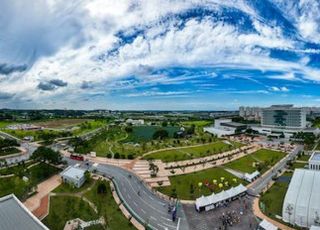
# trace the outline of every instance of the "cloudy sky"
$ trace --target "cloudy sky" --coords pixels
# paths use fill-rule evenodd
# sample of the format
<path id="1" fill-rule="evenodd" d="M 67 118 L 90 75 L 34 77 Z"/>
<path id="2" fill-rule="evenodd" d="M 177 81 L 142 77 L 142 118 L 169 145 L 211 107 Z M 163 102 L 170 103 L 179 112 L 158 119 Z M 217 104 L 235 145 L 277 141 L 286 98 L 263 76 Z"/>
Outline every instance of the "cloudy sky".
<path id="1" fill-rule="evenodd" d="M 184 0 L 67 0 L 0 0 L 0 108 L 18 108 L 123 109 L 197 109 L 202 110 L 233 109 L 241 105 L 258 105 L 262 106 L 278 103 L 293 103 L 297 105 L 320 105 L 320 2 L 316 0 Z"/>

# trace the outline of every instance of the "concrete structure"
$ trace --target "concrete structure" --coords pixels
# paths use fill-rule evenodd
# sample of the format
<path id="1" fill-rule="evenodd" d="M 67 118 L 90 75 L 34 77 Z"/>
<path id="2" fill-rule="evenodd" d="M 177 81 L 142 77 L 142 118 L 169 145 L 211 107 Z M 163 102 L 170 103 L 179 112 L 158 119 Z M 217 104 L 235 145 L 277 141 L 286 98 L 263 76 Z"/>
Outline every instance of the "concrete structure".
<path id="1" fill-rule="evenodd" d="M 276 128 L 297 128 L 302 129 L 306 128 L 306 110 L 302 108 L 297 107 L 293 107 L 293 105 L 273 105 L 265 109 L 264 107 L 262 110 L 261 125 L 265 127 Z"/>
<path id="2" fill-rule="evenodd" d="M 216 119 L 215 122 L 214 127 L 205 127 L 203 131 L 208 132 L 218 136 L 219 137 L 236 134 L 238 130 L 240 132 L 245 129 L 246 129 L 247 125 L 240 123 L 234 122 L 233 123 L 231 119 Z"/>
<path id="3" fill-rule="evenodd" d="M 320 225 L 320 189 L 319 191 L 320 183 L 320 171 L 312 170 L 300 169 L 296 169 L 290 182 L 289 187 L 285 196 L 282 212 L 283 221 L 302 227 L 310 227 L 313 225 Z"/>
<path id="4" fill-rule="evenodd" d="M 246 194 L 247 188 L 241 184 L 237 185 L 239 186 L 233 187 L 225 191 L 224 190 L 219 193 L 216 194 L 212 193 L 211 195 L 207 196 L 203 196 L 199 198 L 196 199 L 195 205 L 196 209 L 198 212 L 203 211 L 208 211 L 212 209 L 216 208 L 223 204 L 231 201 L 236 199 L 240 196 L 242 196 Z"/>
<path id="5" fill-rule="evenodd" d="M 73 185 L 78 188 L 79 188 L 84 184 L 85 180 L 85 170 L 73 166 L 69 166 L 60 174 L 64 183 L 68 183 Z"/>
<path id="6" fill-rule="evenodd" d="M 309 166 L 309 169 L 312 170 L 320 170 L 320 151 L 315 151 L 311 156 L 308 162 Z"/>
<path id="7" fill-rule="evenodd" d="M 43 224 L 17 199 L 14 194 L 11 194 L 0 198 L 0 230 L 24 230 L 28 229 L 37 230 L 50 230 Z"/>

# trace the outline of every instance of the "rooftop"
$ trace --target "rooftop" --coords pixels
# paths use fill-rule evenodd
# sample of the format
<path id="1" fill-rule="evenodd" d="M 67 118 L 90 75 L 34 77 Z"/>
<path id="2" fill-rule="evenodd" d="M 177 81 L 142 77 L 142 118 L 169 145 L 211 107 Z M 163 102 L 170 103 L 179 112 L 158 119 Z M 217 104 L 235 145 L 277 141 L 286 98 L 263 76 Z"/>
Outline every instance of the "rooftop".
<path id="1" fill-rule="evenodd" d="M 310 159 L 310 160 L 315 161 L 320 161 L 320 151 L 317 151 L 313 153 Z"/>
<path id="2" fill-rule="evenodd" d="M 16 198 L 14 194 L 12 194 L 0 198 L 0 230 L 6 230 L 10 229 L 21 230 L 27 229 L 38 230 L 48 230 L 48 228 L 37 219 L 20 201 Z"/>
<path id="3" fill-rule="evenodd" d="M 71 178 L 78 179 L 84 176 L 85 170 L 75 167 L 71 166 L 67 167 L 63 172 L 62 171 L 60 175 L 62 176 L 66 176 Z"/>

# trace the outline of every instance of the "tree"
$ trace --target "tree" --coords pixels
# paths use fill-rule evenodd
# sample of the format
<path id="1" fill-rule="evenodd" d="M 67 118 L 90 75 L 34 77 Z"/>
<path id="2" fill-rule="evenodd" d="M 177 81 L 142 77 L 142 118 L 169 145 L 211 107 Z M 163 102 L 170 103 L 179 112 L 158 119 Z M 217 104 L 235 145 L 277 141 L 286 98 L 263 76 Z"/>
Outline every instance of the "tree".
<path id="1" fill-rule="evenodd" d="M 38 161 L 46 162 L 47 161 L 50 163 L 54 164 L 58 164 L 62 162 L 62 158 L 59 152 L 57 152 L 49 148 L 42 146 L 40 146 L 32 155 L 31 159 Z"/>
<path id="2" fill-rule="evenodd" d="M 168 126 L 168 122 L 167 121 L 163 121 L 161 125 L 163 126 L 161 127 L 167 127 Z"/>
<path id="3" fill-rule="evenodd" d="M 163 129 L 160 129 L 156 131 L 155 132 L 153 135 L 153 139 L 164 139 L 168 137 L 169 137 L 169 135 L 168 131 Z"/>
<path id="4" fill-rule="evenodd" d="M 105 184 L 106 183 L 100 182 L 99 183 L 97 187 L 97 193 L 100 194 L 105 194 L 107 192 L 107 188 Z"/>
<path id="5" fill-rule="evenodd" d="M 85 177 L 85 179 L 88 183 L 91 179 L 91 173 L 87 170 L 84 175 Z"/>

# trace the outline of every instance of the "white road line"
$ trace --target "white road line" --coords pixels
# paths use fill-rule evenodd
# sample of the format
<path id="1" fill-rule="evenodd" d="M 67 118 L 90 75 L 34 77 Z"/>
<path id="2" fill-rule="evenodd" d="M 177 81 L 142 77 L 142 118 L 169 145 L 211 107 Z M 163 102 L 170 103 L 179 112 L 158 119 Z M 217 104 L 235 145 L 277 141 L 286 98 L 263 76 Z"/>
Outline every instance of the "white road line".
<path id="1" fill-rule="evenodd" d="M 128 198 L 131 199 L 131 197 L 128 193 Z"/>
<path id="2" fill-rule="evenodd" d="M 142 208 L 141 210 L 145 215 L 146 213 Z"/>
<path id="3" fill-rule="evenodd" d="M 172 220 L 165 217 L 161 216 L 161 218 L 165 219 L 164 220 L 170 221 Z"/>
<path id="4" fill-rule="evenodd" d="M 150 219 L 154 219 L 153 220 L 157 221 L 157 219 L 155 217 L 151 216 L 150 215 Z"/>
<path id="5" fill-rule="evenodd" d="M 133 200 L 134 205 L 138 207 L 137 203 L 134 201 Z"/>
<path id="6" fill-rule="evenodd" d="M 164 222 L 161 224 L 163 224 L 169 227 L 176 229 L 176 226 L 171 225 Z"/>

